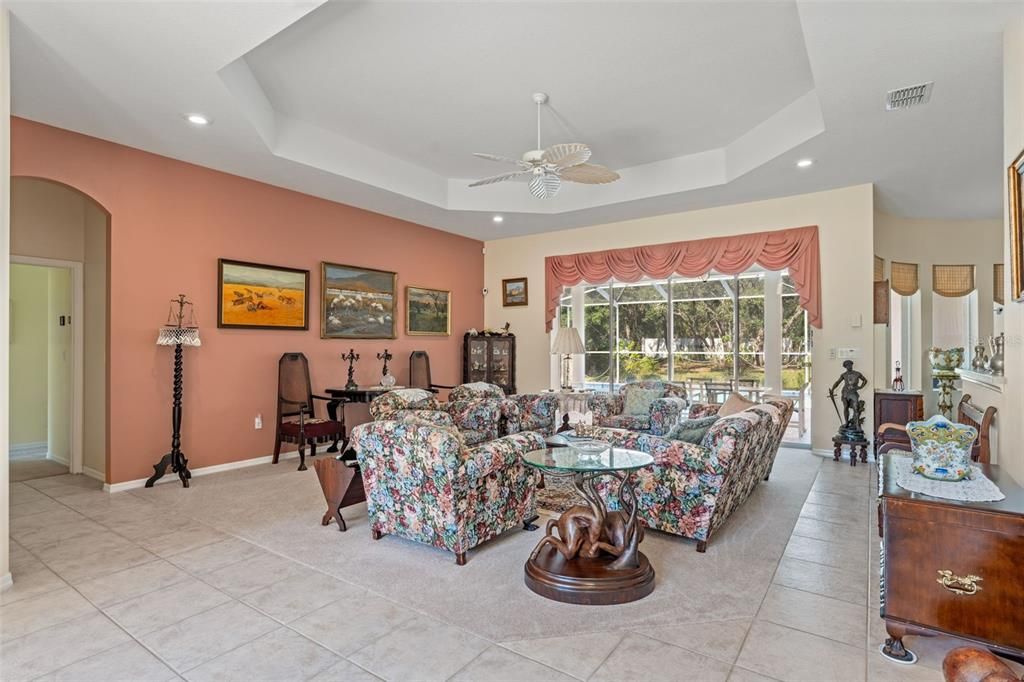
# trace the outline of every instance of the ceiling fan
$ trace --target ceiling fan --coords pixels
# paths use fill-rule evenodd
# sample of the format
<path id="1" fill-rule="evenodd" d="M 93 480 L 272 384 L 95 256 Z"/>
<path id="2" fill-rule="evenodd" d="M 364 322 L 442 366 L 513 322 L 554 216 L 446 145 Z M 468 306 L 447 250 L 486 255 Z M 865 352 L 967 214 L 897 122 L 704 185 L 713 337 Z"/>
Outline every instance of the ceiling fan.
<path id="1" fill-rule="evenodd" d="M 549 101 L 546 93 L 534 93 L 533 100 L 537 106 L 537 148 L 526 152 L 518 159 L 483 153 L 474 153 L 476 157 L 517 165 L 517 170 L 486 178 L 471 183 L 469 187 L 483 186 L 509 180 L 529 180 L 529 189 L 534 196 L 542 199 L 554 197 L 560 189 L 562 180 L 585 184 L 605 184 L 620 179 L 619 174 L 601 165 L 587 163 L 591 156 L 591 151 L 587 145 L 579 143 L 565 143 L 552 145 L 546 149 L 541 149 L 540 136 L 540 108 Z"/>

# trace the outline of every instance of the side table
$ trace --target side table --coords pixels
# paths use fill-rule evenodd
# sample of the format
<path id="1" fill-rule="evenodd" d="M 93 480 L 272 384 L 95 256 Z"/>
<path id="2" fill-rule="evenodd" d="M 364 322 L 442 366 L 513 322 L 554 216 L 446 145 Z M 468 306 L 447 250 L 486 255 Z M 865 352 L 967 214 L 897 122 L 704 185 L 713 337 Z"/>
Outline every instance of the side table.
<path id="1" fill-rule="evenodd" d="M 327 509 L 322 518 L 321 525 L 328 526 L 333 517 L 342 533 L 348 529 L 341 512 L 342 507 L 354 505 L 366 500 L 360 469 L 356 463 L 349 460 L 343 460 L 336 457 L 327 457 L 314 460 L 314 467 L 327 504 Z"/>

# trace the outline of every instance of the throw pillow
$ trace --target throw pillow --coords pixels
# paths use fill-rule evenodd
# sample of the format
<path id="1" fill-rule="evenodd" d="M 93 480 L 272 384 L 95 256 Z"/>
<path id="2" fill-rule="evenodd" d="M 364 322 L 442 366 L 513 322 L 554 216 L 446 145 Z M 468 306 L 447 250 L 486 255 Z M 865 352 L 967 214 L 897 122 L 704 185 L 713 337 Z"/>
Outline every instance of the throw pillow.
<path id="1" fill-rule="evenodd" d="M 738 393 L 732 392 L 729 396 L 718 412 L 719 417 L 724 417 L 739 413 L 756 404 L 754 401 L 749 400 Z"/>
<path id="2" fill-rule="evenodd" d="M 625 395 L 624 414 L 636 416 L 648 416 L 653 402 L 663 396 L 664 392 L 662 389 L 645 389 L 634 387 L 627 390 Z"/>
<path id="3" fill-rule="evenodd" d="M 670 440 L 678 440 L 694 444 L 700 444 L 705 434 L 718 419 L 718 415 L 713 415 L 696 419 L 690 419 L 684 420 L 678 423 L 667 433 L 665 437 Z"/>

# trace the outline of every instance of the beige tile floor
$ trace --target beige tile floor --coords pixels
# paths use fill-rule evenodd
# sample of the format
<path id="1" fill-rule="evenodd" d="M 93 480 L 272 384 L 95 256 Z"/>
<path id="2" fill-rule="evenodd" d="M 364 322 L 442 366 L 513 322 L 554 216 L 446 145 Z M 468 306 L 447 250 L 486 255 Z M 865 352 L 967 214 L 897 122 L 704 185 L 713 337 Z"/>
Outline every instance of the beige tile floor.
<path id="1" fill-rule="evenodd" d="M 771 483 L 760 487 L 704 555 L 695 555 L 691 543 L 653 534 L 645 542 L 659 571 L 658 593 L 679 606 L 645 621 L 643 601 L 631 607 L 577 607 L 550 603 L 531 594 L 521 585 L 521 560 L 537 536 L 521 533 L 497 540 L 492 550 L 479 552 L 461 569 L 439 552 L 400 541 L 371 543 L 354 507 L 349 534 L 313 527 L 321 512 L 312 471 L 299 475 L 291 466 L 261 467 L 198 479 L 188 492 L 172 486 L 107 496 L 87 477 L 61 476 L 11 484 L 13 587 L 0 595 L 0 677 L 4 680 L 549 680 L 941 680 L 941 656 L 959 642 L 950 638 L 907 638 L 922 660 L 915 666 L 899 666 L 881 658 L 876 648 L 885 635 L 878 613 L 874 467 L 824 461 L 804 451 L 783 450 Z M 435 573 L 471 592 L 503 575 L 508 603 L 490 618 L 509 620 L 494 628 L 472 627 L 448 610 L 398 597 L 402 572 L 386 563 L 411 556 L 428 576 Z M 334 561 L 345 547 L 377 552 L 373 571 L 387 576 L 385 582 L 359 581 L 351 564 L 330 564 L 302 551 L 310 541 L 293 539 L 305 527 Z M 679 589 L 677 583 L 709 586 L 719 570 L 745 593 L 734 603 L 716 603 Z M 578 622 L 582 608 L 594 631 L 571 627 L 539 637 L 528 616 L 542 611 L 548 622 Z M 775 548 L 752 545 L 752 538 L 770 537 L 774 518 L 786 524 Z M 789 502 L 776 495 L 793 489 L 800 498 Z"/>

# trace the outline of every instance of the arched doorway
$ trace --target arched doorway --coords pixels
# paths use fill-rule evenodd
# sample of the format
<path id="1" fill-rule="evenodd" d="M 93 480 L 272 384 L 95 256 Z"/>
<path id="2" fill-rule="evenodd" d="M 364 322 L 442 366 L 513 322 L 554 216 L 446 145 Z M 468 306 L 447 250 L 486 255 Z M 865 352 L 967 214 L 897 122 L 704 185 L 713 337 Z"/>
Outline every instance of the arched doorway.
<path id="1" fill-rule="evenodd" d="M 11 182 L 11 267 L 12 278 L 11 351 L 11 481 L 48 473 L 63 473 L 59 467 L 106 481 L 108 470 L 108 384 L 109 294 L 108 267 L 110 214 L 99 203 L 77 189 L 48 179 L 14 176 Z M 42 451 L 44 461 L 25 466 L 23 454 Z"/>

